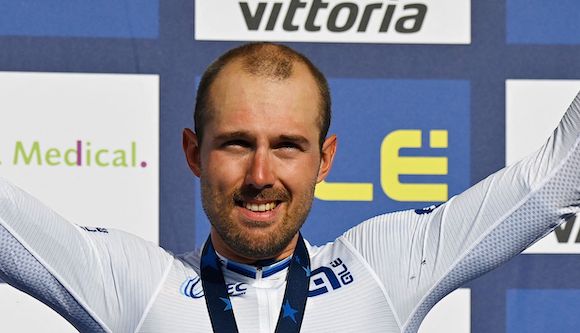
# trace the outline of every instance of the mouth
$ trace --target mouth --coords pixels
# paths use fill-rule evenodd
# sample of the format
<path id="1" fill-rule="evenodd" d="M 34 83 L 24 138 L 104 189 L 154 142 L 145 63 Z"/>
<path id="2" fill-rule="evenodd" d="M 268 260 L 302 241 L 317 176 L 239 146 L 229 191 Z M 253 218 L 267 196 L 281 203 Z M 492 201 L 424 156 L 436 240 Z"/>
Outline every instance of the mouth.
<path id="1" fill-rule="evenodd" d="M 244 208 L 252 212 L 260 213 L 263 212 L 268 212 L 274 210 L 280 203 L 280 201 L 257 202 L 253 202 L 241 201 L 236 200 L 236 205 L 240 207 Z"/>

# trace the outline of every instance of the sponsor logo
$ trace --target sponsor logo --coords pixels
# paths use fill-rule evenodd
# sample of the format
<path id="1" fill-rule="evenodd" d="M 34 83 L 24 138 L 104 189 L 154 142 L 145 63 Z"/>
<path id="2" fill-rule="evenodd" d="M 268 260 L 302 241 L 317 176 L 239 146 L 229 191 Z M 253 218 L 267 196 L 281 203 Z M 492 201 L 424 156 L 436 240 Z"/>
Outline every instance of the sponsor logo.
<path id="1" fill-rule="evenodd" d="M 96 233 L 109 233 L 109 232 L 106 228 L 100 227 L 96 227 L 80 226 L 80 228 L 86 231 Z"/>
<path id="2" fill-rule="evenodd" d="M 183 282 L 180 288 L 180 294 L 184 295 L 184 296 L 196 299 L 203 298 L 204 294 L 200 276 L 189 278 Z M 240 282 L 236 283 L 231 283 L 227 284 L 228 295 L 231 297 L 236 297 L 240 296 L 245 295 L 248 287 L 246 283 Z"/>
<path id="3" fill-rule="evenodd" d="M 74 144 L 67 147 L 56 147 L 45 144 L 39 141 L 26 142 L 20 141 L 15 142 L 11 156 L 12 165 L 17 166 L 53 166 L 76 167 L 99 167 L 104 168 L 111 167 L 124 168 L 147 167 L 148 163 L 138 159 L 138 146 L 137 142 L 133 141 L 129 143 L 124 147 L 103 147 L 86 140 L 76 140 Z"/>
<path id="4" fill-rule="evenodd" d="M 180 294 L 184 295 L 184 296 L 196 299 L 201 298 L 205 295 L 204 294 L 201 282 L 201 278 L 199 276 L 195 276 L 197 277 L 189 278 L 183 282 L 180 288 Z"/>
<path id="5" fill-rule="evenodd" d="M 330 267 L 326 266 L 322 266 L 312 271 L 310 277 L 311 284 L 308 297 L 318 296 L 340 288 L 354 282 L 354 278 L 346 265 L 339 257 L 330 263 Z M 200 276 L 195 276 L 185 280 L 180 287 L 179 293 L 185 296 L 196 299 L 203 298 L 204 294 Z M 227 284 L 228 293 L 230 297 L 236 297 L 245 295 L 248 288 L 248 284 L 241 282 L 236 283 L 231 283 Z"/>
<path id="6" fill-rule="evenodd" d="M 330 267 L 322 266 L 312 271 L 310 279 L 311 283 L 308 297 L 313 297 L 321 295 L 340 288 L 354 282 L 354 278 L 346 265 L 339 257 L 330 263 Z"/>
<path id="7" fill-rule="evenodd" d="M 356 2 L 339 0 L 294 0 L 286 1 L 250 0 L 234 2 L 218 2 L 211 0 L 197 0 L 196 5 L 196 40 L 271 40 L 276 41 L 351 42 L 396 43 L 437 43 L 466 44 L 470 42 L 470 0 L 450 0 L 443 2 L 427 3 L 414 0 L 391 0 L 385 1 L 361 0 Z"/>
<path id="8" fill-rule="evenodd" d="M 419 215 L 428 214 L 429 214 L 435 210 L 440 204 L 436 205 L 432 205 L 428 207 L 426 207 L 419 209 L 415 209 L 415 213 Z"/>
<path id="9" fill-rule="evenodd" d="M 400 156 L 400 150 L 406 148 L 422 148 L 421 140 L 423 131 L 418 130 L 395 130 L 384 137 L 380 148 L 381 172 L 380 180 L 382 190 L 387 197 L 397 201 L 446 201 L 448 197 L 448 184 L 442 183 L 407 183 L 400 180 L 401 176 L 408 175 L 448 175 L 448 158 L 444 156 L 440 157 L 414 156 Z M 315 197 L 321 200 L 336 201 L 373 201 L 373 183 L 333 183 L 322 181 L 316 188 Z M 448 130 L 430 130 L 430 141 L 429 148 L 448 148 Z"/>
<path id="10" fill-rule="evenodd" d="M 387 33 L 391 28 L 400 33 L 414 33 L 421 30 L 428 8 L 425 4 L 413 3 L 399 6 L 395 3 L 386 3 L 376 2 L 360 6 L 353 2 L 345 2 L 331 3 L 320 0 L 315 0 L 310 2 L 298 0 L 291 0 L 285 8 L 285 13 L 281 13 L 285 2 L 274 2 L 260 1 L 251 10 L 249 2 L 238 2 L 248 31 L 257 31 L 261 29 L 272 32 L 279 23 L 283 31 L 294 31 L 303 30 L 311 32 L 321 31 L 324 26 L 331 32 L 344 32 L 355 28 L 359 32 L 366 32 L 372 17 L 377 14 L 380 18 L 380 24 L 375 29 L 382 33 Z M 305 21 L 295 19 L 298 11 L 307 11 L 307 17 Z"/>
<path id="11" fill-rule="evenodd" d="M 556 227 L 553 232 L 549 234 L 544 238 L 540 240 L 529 248 L 523 252 L 527 254 L 544 253 L 580 253 L 580 220 L 574 215 L 570 215 L 565 220 L 565 222 Z"/>
<path id="12" fill-rule="evenodd" d="M 574 228 L 578 222 L 580 224 L 576 216 L 571 216 L 566 219 L 566 223 L 561 225 L 554 230 L 554 234 L 556 238 L 558 243 L 580 243 L 580 231 L 578 228 Z M 575 232 L 574 234 L 572 233 L 573 229 Z"/>
<path id="13" fill-rule="evenodd" d="M 239 296 L 241 296 L 245 294 L 247 289 L 247 284 L 240 282 L 239 283 L 227 284 L 227 288 L 228 292 L 229 295 L 234 297 Z"/>

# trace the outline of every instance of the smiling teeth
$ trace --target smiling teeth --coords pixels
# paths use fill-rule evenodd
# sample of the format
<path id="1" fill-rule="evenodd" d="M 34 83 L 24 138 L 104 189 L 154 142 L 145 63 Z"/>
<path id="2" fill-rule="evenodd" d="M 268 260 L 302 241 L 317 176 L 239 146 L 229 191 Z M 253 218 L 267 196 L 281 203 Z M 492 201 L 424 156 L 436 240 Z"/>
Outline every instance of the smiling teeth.
<path id="1" fill-rule="evenodd" d="M 276 207 L 276 203 L 272 202 L 271 203 L 261 204 L 257 204 L 245 203 L 244 207 L 249 210 L 255 212 L 263 212 L 271 210 L 275 208 Z"/>

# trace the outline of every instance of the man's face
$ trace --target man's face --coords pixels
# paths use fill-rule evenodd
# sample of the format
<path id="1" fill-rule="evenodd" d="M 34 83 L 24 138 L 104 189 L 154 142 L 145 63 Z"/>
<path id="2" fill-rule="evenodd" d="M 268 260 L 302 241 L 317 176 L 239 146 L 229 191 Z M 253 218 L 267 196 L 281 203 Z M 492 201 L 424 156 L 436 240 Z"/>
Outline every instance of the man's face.
<path id="1" fill-rule="evenodd" d="M 236 61 L 227 65 L 213 83 L 210 92 L 212 110 L 204 129 L 204 136 L 200 147 L 194 134 L 186 131 L 186 139 L 191 143 L 185 148 L 192 170 L 200 177 L 203 207 L 212 225 L 212 239 L 219 251 L 233 259 L 256 259 L 277 257 L 286 250 L 293 242 L 311 207 L 315 184 L 325 177 L 330 168 L 335 147 L 335 138 L 327 139 L 321 152 L 319 145 L 319 95 L 317 85 L 305 66 L 295 63 L 293 75 L 289 79 L 279 80 L 247 74 Z"/>

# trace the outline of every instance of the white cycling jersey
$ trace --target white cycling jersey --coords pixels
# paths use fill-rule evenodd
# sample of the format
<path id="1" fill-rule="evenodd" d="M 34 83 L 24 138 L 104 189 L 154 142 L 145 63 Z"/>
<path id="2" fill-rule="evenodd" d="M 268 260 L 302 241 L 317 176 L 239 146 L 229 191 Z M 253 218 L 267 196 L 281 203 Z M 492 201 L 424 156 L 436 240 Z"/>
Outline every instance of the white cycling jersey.
<path id="1" fill-rule="evenodd" d="M 517 164 L 504 168 L 442 205 L 421 210 L 395 212 L 375 217 L 349 230 L 335 241 L 320 247 L 307 245 L 311 260 L 310 289 L 301 332 L 416 332 L 423 318 L 436 302 L 463 283 L 492 269 L 515 255 L 552 230 L 564 219 L 580 211 L 580 96 L 576 98 L 554 133 L 542 148 Z M 46 303 L 83 332 L 212 332 L 200 279 L 200 251 L 176 257 L 153 244 L 121 231 L 79 226 L 69 223 L 21 190 L 5 181 L 0 181 L 0 276 L 9 283 Z M 255 267 L 232 262 L 222 257 L 222 267 L 240 332 L 274 332 L 284 292 L 288 259 L 263 267 Z"/>

